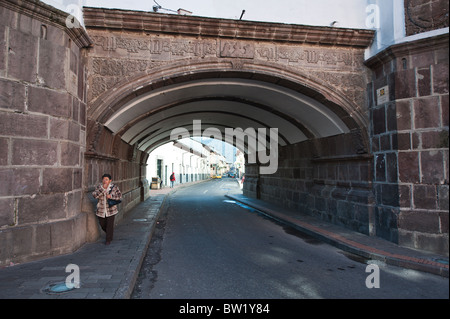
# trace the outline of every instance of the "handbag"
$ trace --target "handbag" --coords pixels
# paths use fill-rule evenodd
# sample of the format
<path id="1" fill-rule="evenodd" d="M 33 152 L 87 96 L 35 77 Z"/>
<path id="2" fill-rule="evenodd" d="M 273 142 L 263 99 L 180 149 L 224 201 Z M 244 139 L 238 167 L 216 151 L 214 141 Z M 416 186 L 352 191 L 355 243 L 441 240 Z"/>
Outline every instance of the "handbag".
<path id="1" fill-rule="evenodd" d="M 107 204 L 108 202 L 109 207 L 111 207 L 115 205 L 119 204 L 123 201 L 119 200 L 107 199 Z"/>
<path id="2" fill-rule="evenodd" d="M 111 207 L 115 206 L 116 205 L 121 203 L 123 201 L 121 200 L 107 199 L 108 206 Z M 110 191 L 109 194 L 111 194 L 112 190 L 114 186 L 112 186 Z"/>

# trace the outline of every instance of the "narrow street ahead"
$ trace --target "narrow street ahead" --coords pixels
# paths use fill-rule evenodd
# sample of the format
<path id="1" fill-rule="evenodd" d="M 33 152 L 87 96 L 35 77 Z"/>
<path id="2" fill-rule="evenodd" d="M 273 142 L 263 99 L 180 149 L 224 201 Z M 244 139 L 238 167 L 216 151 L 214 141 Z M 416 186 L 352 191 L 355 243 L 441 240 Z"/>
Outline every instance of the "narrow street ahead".
<path id="1" fill-rule="evenodd" d="M 235 179 L 225 178 L 201 183 L 178 190 L 168 198 L 144 262 L 132 297 L 158 299 L 164 298 L 195 299 L 231 299 L 264 298 L 268 299 L 293 298 L 449 298 L 449 282 L 447 278 L 412 270 L 394 267 L 375 261 L 368 261 L 302 234 L 293 229 L 266 218 L 251 209 L 226 198 L 225 194 L 235 194 L 241 192 Z M 367 264 L 376 264 L 379 269 L 379 288 L 367 288 L 366 281 L 375 284 L 374 271 L 366 271 Z"/>

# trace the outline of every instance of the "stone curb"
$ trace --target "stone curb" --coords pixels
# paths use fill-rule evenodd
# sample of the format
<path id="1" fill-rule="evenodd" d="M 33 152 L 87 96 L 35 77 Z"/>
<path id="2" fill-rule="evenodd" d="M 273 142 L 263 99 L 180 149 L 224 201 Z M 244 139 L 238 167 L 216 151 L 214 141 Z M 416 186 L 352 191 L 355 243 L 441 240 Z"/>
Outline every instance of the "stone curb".
<path id="1" fill-rule="evenodd" d="M 122 279 L 121 283 L 114 296 L 113 299 L 130 299 L 132 293 L 140 271 L 143 261 L 145 257 L 152 238 L 155 227 L 161 213 L 164 207 L 168 194 L 166 194 L 163 200 L 153 221 L 149 231 L 145 239 L 136 250 L 136 253 L 133 257 L 127 272 L 124 279 Z"/>
<path id="2" fill-rule="evenodd" d="M 198 181 L 184 184 L 180 184 L 172 189 L 166 194 L 154 194 L 157 195 L 164 195 L 164 198 L 152 223 L 151 228 L 147 235 L 147 236 L 141 245 L 137 248 L 136 253 L 131 261 L 124 279 L 121 282 L 119 287 L 114 295 L 113 299 L 130 299 L 132 293 L 142 266 L 143 261 L 147 253 L 148 248 L 150 244 L 156 224 L 162 212 L 165 207 L 166 201 L 169 196 L 174 193 L 179 189 L 191 186 L 195 184 L 203 182 L 208 180 L 201 180 L 203 181 Z"/>
<path id="3" fill-rule="evenodd" d="M 347 252 L 352 253 L 370 259 L 382 261 L 387 264 L 404 268 L 422 271 L 438 275 L 449 278 L 449 265 L 426 259 L 397 254 L 372 247 L 347 238 L 341 235 L 293 218 L 286 216 L 279 212 L 233 195 L 225 195 L 231 199 L 237 201 L 256 209 L 267 216 L 294 228 L 308 235 L 334 246 Z"/>

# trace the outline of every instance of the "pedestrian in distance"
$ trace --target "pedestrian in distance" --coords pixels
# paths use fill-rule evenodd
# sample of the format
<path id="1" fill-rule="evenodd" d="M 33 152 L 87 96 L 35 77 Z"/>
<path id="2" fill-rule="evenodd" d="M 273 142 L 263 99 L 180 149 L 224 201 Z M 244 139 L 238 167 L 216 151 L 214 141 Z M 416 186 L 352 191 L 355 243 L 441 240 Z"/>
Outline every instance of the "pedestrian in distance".
<path id="1" fill-rule="evenodd" d="M 106 234 L 106 239 L 105 244 L 108 245 L 110 244 L 113 238 L 114 224 L 114 220 L 115 216 L 118 212 L 117 204 L 112 203 L 111 199 L 112 200 L 121 202 L 122 196 L 121 192 L 117 185 L 113 184 L 111 175 L 105 173 L 102 177 L 102 183 L 100 183 L 92 194 L 94 198 L 98 199 L 96 214 L 98 218 L 100 225 L 102 229 Z M 110 200 L 110 203 L 107 201 Z"/>
<path id="2" fill-rule="evenodd" d="M 170 177 L 171 188 L 173 188 L 175 180 L 176 180 L 175 177 L 175 173 L 173 172 Z"/>

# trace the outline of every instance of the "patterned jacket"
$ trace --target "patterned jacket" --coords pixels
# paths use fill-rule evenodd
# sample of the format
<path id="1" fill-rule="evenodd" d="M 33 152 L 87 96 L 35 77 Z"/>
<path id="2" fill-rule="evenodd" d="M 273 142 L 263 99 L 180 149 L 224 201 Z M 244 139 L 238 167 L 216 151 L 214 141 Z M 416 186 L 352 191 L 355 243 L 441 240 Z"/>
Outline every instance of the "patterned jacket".
<path id="1" fill-rule="evenodd" d="M 117 205 L 110 207 L 107 203 L 106 194 L 107 196 L 112 188 L 111 194 L 111 199 L 117 200 L 121 200 L 122 196 L 121 192 L 118 187 L 118 186 L 111 183 L 107 190 L 103 188 L 102 184 L 98 185 L 95 190 L 92 194 L 94 198 L 98 199 L 96 215 L 103 218 L 112 216 L 118 213 Z"/>

